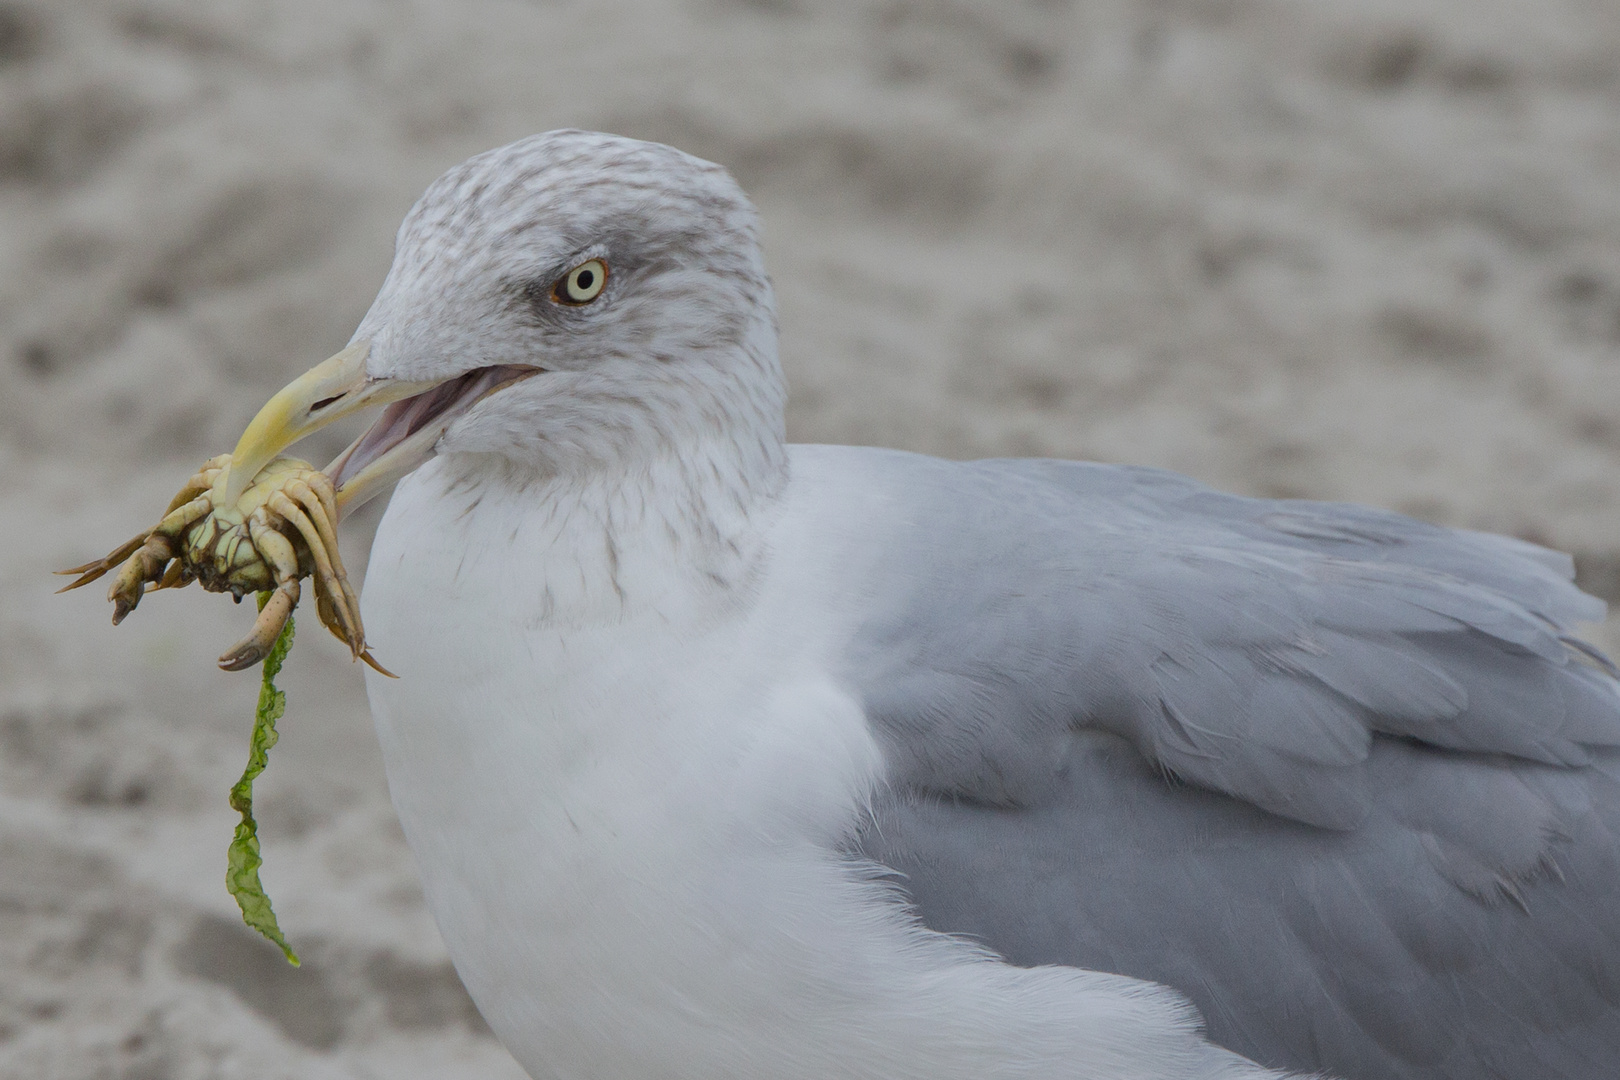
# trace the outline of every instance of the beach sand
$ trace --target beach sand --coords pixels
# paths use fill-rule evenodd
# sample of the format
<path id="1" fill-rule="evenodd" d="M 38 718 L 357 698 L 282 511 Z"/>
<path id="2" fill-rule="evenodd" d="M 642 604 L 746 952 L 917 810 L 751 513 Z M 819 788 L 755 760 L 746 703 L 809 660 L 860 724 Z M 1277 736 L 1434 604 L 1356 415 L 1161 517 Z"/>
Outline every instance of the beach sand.
<path id="1" fill-rule="evenodd" d="M 213 658 L 244 632 L 252 613 L 197 590 L 153 596 L 117 631 L 97 587 L 58 598 L 48 571 L 101 555 L 151 520 L 202 459 L 227 449 L 269 393 L 342 346 L 383 278 L 397 221 L 428 181 L 469 154 L 553 126 L 598 128 L 668 142 L 729 166 L 761 207 L 778 295 L 795 440 L 886 444 L 956 457 L 1046 455 L 1158 464 L 1246 494 L 1364 501 L 1448 524 L 1504 531 L 1573 551 L 1589 589 L 1620 599 L 1620 7 L 1572 0 L 1372 0 L 1351 5 L 1195 0 L 874 3 L 750 0 L 406 3 L 380 0 L 5 0 L 0 20 L 0 1076 L 25 1079 L 520 1077 L 466 999 L 424 906 L 387 794 L 357 668 L 309 617 L 283 677 L 289 709 L 259 795 L 267 888 L 305 966 L 295 971 L 241 925 L 222 879 L 234 816 L 225 795 L 245 761 L 257 677 L 218 673 Z M 379 507 L 345 526 L 346 558 L 358 577 Z M 320 464 L 357 432 L 349 426 L 302 448 Z"/>

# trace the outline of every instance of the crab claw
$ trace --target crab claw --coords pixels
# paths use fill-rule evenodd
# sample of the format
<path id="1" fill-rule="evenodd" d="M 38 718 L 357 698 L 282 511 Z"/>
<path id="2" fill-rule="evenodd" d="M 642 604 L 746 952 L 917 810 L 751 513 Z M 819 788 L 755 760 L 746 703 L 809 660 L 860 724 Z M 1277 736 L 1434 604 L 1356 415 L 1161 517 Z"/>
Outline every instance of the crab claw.
<path id="1" fill-rule="evenodd" d="M 113 625 L 118 625 L 138 605 L 148 582 L 160 581 L 174 554 L 172 543 L 167 536 L 153 532 L 125 563 L 109 589 L 108 598 L 114 605 Z"/>
<path id="2" fill-rule="evenodd" d="M 281 585 L 271 593 L 269 599 L 260 611 L 249 634 L 219 658 L 218 663 L 223 670 L 238 671 L 255 665 L 267 656 L 284 628 L 298 600 L 299 586 L 295 579 Z"/>

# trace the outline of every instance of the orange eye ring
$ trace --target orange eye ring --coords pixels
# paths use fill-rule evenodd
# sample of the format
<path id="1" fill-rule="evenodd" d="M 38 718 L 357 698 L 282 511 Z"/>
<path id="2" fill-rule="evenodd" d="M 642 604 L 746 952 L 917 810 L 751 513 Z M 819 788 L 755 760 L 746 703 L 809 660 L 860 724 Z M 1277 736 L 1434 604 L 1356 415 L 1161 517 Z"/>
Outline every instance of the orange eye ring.
<path id="1" fill-rule="evenodd" d="M 591 302 L 599 296 L 605 287 L 609 271 L 605 262 L 600 259 L 591 259 L 571 269 L 552 286 L 552 297 L 556 302 L 571 306 L 580 306 Z"/>

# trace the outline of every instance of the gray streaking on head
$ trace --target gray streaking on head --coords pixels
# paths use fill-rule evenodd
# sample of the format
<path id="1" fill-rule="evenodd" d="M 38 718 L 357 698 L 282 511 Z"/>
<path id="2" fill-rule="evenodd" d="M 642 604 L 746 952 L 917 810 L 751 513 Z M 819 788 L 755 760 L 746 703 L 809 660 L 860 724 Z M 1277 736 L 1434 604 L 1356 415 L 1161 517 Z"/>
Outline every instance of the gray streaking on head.
<path id="1" fill-rule="evenodd" d="M 367 678 L 393 797 L 456 967 L 494 1030 L 535 1077 L 1253 1079 L 1318 1069 L 1355 1080 L 1600 1080 L 1620 1057 L 1620 696 L 1613 667 L 1569 630 L 1603 610 L 1572 587 L 1569 559 L 1534 546 L 1349 506 L 1234 498 L 1160 471 L 1047 461 L 948 462 L 887 450 L 785 445 L 774 311 L 749 203 L 723 170 L 665 147 L 583 132 L 549 132 L 473 158 L 433 184 L 402 225 L 394 264 L 354 343 L 303 406 L 291 387 L 254 423 L 259 457 L 367 400 L 396 402 L 334 467 L 343 499 L 406 472 L 377 534 L 362 600 L 371 638 L 400 679 Z"/>

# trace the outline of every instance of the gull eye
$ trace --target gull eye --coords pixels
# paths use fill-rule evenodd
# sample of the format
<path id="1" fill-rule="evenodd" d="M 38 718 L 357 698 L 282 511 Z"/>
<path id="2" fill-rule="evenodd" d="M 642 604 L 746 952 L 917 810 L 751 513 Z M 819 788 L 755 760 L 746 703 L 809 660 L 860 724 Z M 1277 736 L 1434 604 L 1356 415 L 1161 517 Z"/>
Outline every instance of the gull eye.
<path id="1" fill-rule="evenodd" d="M 604 288 L 608 274 L 608 266 L 601 259 L 591 259 L 573 268 L 553 285 L 552 298 L 560 303 L 571 305 L 583 305 L 596 299 Z"/>

